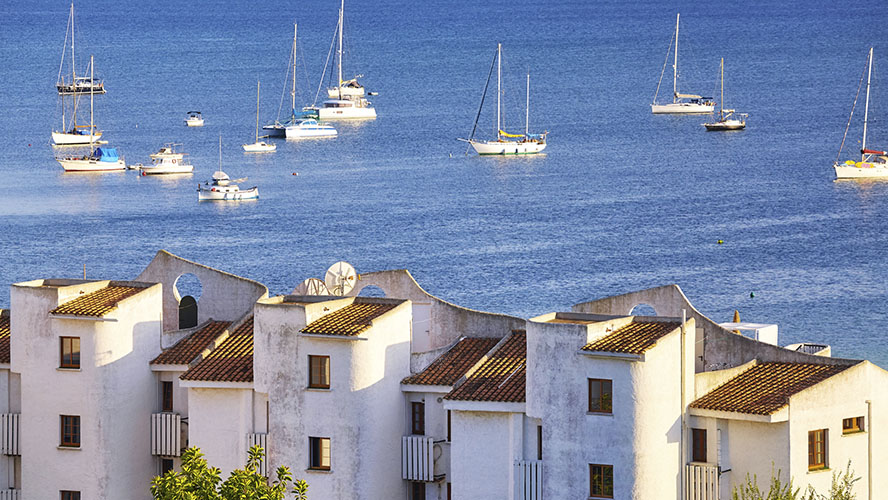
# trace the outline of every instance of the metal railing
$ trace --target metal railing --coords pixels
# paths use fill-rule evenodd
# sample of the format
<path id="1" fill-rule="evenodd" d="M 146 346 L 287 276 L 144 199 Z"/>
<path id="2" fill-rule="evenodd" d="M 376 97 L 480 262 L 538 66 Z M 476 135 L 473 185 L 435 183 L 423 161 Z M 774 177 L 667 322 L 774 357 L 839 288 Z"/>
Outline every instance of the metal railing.
<path id="1" fill-rule="evenodd" d="M 516 461 L 514 465 L 515 469 L 515 483 L 516 500 L 541 500 L 542 496 L 542 484 L 543 462 L 526 460 L 527 461 Z"/>
<path id="2" fill-rule="evenodd" d="M 152 455 L 158 456 L 177 457 L 181 455 L 182 441 L 182 423 L 180 414 L 163 412 L 165 413 L 156 413 L 151 415 L 151 449 Z"/>
<path id="3" fill-rule="evenodd" d="M 686 466 L 685 482 L 686 500 L 719 500 L 719 474 L 718 467 L 713 465 L 690 464 Z"/>

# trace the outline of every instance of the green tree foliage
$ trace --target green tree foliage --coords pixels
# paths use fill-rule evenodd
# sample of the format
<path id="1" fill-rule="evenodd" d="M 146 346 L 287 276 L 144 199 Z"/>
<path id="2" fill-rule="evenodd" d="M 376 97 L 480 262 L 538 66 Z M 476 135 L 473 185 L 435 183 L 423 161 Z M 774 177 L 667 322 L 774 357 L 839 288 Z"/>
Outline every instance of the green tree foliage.
<path id="1" fill-rule="evenodd" d="M 259 446 L 253 446 L 249 451 L 248 461 L 244 469 L 238 469 L 232 472 L 228 479 L 222 482 L 220 470 L 215 467 L 210 467 L 197 447 L 188 448 L 182 455 L 182 472 L 169 471 L 165 474 L 154 478 L 151 485 L 151 492 L 154 500 L 286 500 L 288 491 L 290 485 L 293 500 L 307 500 L 308 483 L 303 480 L 293 481 L 292 475 L 288 467 L 281 466 L 276 471 L 276 478 L 271 483 L 257 472 L 265 451 Z"/>
<path id="2" fill-rule="evenodd" d="M 853 492 L 853 486 L 861 477 L 855 477 L 849 461 L 844 472 L 833 472 L 831 488 L 828 495 L 818 493 L 810 486 L 803 495 L 798 488 L 793 489 L 792 478 L 786 484 L 781 480 L 779 469 L 775 475 L 773 467 L 769 487 L 766 492 L 762 492 L 757 483 L 757 477 L 747 475 L 745 484 L 733 487 L 732 500 L 856 500 L 856 496 Z"/>

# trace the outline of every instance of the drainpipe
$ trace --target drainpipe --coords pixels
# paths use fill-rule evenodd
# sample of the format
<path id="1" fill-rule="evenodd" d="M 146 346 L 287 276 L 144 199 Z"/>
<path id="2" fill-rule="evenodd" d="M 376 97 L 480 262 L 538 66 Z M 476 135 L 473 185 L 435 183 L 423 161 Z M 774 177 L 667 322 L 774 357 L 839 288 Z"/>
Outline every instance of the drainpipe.
<path id="1" fill-rule="evenodd" d="M 681 372 L 680 377 L 680 405 L 680 445 L 679 450 L 680 482 L 680 499 L 684 500 L 686 496 L 685 489 L 686 485 L 685 470 L 685 452 L 686 440 L 685 435 L 686 431 L 685 426 L 685 352 L 686 324 L 687 318 L 686 309 L 682 309 L 682 320 L 680 336 L 680 357 L 680 368 Z"/>
<path id="2" fill-rule="evenodd" d="M 868 500 L 873 500 L 873 456 L 872 452 L 873 448 L 873 435 L 872 404 L 871 400 L 866 400 L 867 408 L 868 444 Z"/>

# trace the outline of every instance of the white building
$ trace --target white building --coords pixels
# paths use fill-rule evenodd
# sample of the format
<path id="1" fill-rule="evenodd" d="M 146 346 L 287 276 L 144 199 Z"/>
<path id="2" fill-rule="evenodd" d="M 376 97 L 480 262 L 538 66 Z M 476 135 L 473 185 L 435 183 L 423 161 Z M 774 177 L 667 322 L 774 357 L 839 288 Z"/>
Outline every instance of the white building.
<path id="1" fill-rule="evenodd" d="M 888 489 L 888 479 L 875 471 L 888 469 L 888 372 L 868 362 L 830 358 L 828 346 L 777 346 L 776 327 L 757 324 L 756 332 L 769 332 L 763 342 L 730 331 L 697 312 L 675 285 L 577 304 L 568 312 L 550 313 L 527 320 L 465 309 L 428 295 L 405 270 L 362 274 L 348 296 L 269 296 L 264 285 L 160 252 L 135 281 L 39 280 L 12 285 L 11 311 L 0 311 L 0 452 L 8 457 L 0 462 L 0 499 L 151 498 L 147 487 L 152 476 L 179 467 L 182 449 L 197 445 L 224 474 L 244 465 L 251 444 L 266 448 L 264 475 L 285 464 L 309 483 L 312 499 L 543 499 L 579 498 L 723 500 L 752 473 L 763 484 L 773 468 L 800 487 L 828 488 L 832 473 L 850 464 L 857 476 L 856 493 L 861 500 Z M 655 317 L 633 314 L 639 304 L 653 308 Z M 368 286 L 386 297 L 362 296 Z"/>

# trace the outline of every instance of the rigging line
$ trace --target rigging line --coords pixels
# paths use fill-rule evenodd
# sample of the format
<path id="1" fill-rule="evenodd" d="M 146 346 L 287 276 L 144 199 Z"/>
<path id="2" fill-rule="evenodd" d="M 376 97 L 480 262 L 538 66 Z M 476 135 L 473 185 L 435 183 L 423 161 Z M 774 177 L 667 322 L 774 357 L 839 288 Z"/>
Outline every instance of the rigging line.
<path id="1" fill-rule="evenodd" d="M 477 128 L 478 121 L 480 117 L 486 95 L 489 85 L 492 74 L 496 61 L 496 54 L 491 64 L 491 65 L 487 79 L 482 96 L 482 97 L 473 127 L 468 139 L 471 141 Z M 468 148 L 471 147 L 471 142 L 467 148 L 465 155 L 468 155 Z"/>
<path id="2" fill-rule="evenodd" d="M 312 105 L 313 107 L 316 106 L 317 101 L 323 86 L 325 75 L 330 62 L 330 58 L 334 48 L 336 41 L 336 37 L 338 33 L 339 26 L 338 24 L 333 36 L 327 58 L 325 62 L 324 69 L 321 76 L 317 92 Z M 332 71 L 331 73 L 331 79 L 332 77 Z"/>
<path id="3" fill-rule="evenodd" d="M 290 69 L 292 66 L 293 61 L 292 50 L 290 50 L 290 56 L 288 60 L 287 71 L 285 77 L 284 84 L 282 90 L 281 97 L 277 114 L 276 119 L 275 117 L 276 122 L 280 122 L 280 115 L 283 105 L 284 100 L 287 92 L 287 84 L 289 80 L 290 74 Z"/>
<path id="4" fill-rule="evenodd" d="M 864 79 L 867 72 L 868 64 L 864 66 L 863 72 L 861 75 L 857 90 L 852 106 L 851 112 L 848 120 L 840 147 L 836 158 L 835 163 L 838 164 L 840 158 L 843 150 L 846 139 L 858 100 Z M 867 63 L 869 63 L 869 54 L 867 57 Z"/>
<path id="5" fill-rule="evenodd" d="M 304 89 L 309 89 L 310 91 L 311 86 L 310 82 L 308 69 L 307 65 L 305 61 L 305 57 L 304 50 L 300 50 L 301 46 L 297 45 L 297 52 L 300 57 L 302 64 L 303 69 Z M 301 86 L 298 90 L 300 99 L 301 102 L 305 103 L 305 97 L 303 94 L 303 89 Z"/>
<path id="6" fill-rule="evenodd" d="M 71 18 L 69 14 L 68 25 L 66 28 L 65 40 L 63 46 L 62 55 L 60 63 L 60 67 L 57 79 L 57 82 L 61 83 L 61 76 L 63 68 L 65 56 L 65 53 L 67 49 L 68 33 L 70 29 Z M 73 74 L 72 77 L 73 79 Z"/>
<path id="7" fill-rule="evenodd" d="M 670 44 L 665 58 L 663 67 L 661 71 L 661 74 L 659 78 L 653 101 L 653 103 L 656 103 L 663 76 L 665 72 L 665 69 L 667 65 L 669 60 L 669 56 L 671 53 L 675 36 L 674 31 L 670 39 Z"/>

